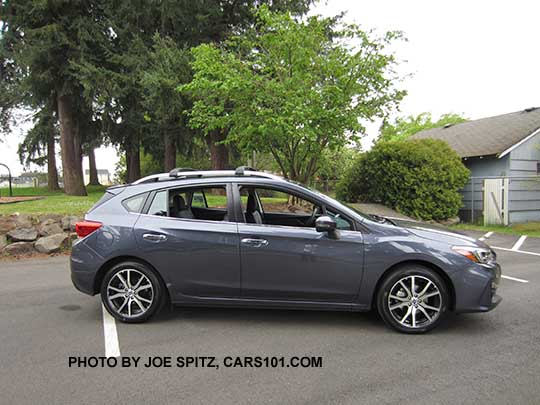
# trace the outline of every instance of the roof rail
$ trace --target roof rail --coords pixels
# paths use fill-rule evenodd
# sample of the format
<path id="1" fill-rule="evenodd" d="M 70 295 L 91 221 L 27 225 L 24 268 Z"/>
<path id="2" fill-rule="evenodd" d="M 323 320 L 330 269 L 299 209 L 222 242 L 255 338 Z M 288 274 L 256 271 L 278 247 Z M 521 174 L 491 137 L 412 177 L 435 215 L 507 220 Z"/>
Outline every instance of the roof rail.
<path id="1" fill-rule="evenodd" d="M 156 182 L 177 180 L 195 178 L 227 177 L 244 176 L 257 177 L 278 180 L 283 180 L 283 178 L 279 176 L 254 170 L 252 167 L 242 166 L 233 171 L 234 170 L 214 170 L 200 171 L 192 169 L 189 169 L 181 171 L 175 171 L 176 169 L 168 173 L 162 173 L 150 175 L 130 183 L 133 185 Z M 174 175 L 170 174 L 174 171 Z"/>

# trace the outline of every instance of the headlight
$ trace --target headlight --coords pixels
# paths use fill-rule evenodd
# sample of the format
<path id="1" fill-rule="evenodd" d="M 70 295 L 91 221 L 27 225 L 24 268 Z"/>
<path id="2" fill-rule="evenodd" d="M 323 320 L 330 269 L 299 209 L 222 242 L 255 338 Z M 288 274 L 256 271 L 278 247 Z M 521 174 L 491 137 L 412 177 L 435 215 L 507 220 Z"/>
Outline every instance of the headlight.
<path id="1" fill-rule="evenodd" d="M 453 246 L 452 248 L 455 252 L 460 254 L 466 257 L 470 260 L 476 263 L 484 264 L 488 264 L 496 261 L 496 256 L 492 250 L 487 248 L 476 247 L 466 246 Z"/>

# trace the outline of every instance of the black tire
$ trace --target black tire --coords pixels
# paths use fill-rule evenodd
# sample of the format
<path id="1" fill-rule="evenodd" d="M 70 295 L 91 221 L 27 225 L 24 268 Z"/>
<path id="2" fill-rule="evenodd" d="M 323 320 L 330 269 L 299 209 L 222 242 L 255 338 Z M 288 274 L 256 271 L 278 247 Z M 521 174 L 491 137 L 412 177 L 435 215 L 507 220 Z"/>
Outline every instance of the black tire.
<path id="1" fill-rule="evenodd" d="M 145 322 L 153 316 L 161 309 L 167 298 L 165 287 L 152 268 L 137 261 L 127 261 L 118 264 L 109 269 L 103 279 L 100 290 L 102 302 L 109 313 L 116 319 L 122 322 L 129 323 L 136 323 Z M 135 287 L 140 278 L 139 288 L 136 292 L 133 288 L 127 289 L 128 286 L 121 281 L 122 278 L 131 287 Z M 126 274 L 134 278 L 129 284 L 126 278 Z M 119 297 L 114 298 L 115 294 Z M 128 308 L 128 301 L 130 308 Z"/>
<path id="2" fill-rule="evenodd" d="M 400 332 L 414 334 L 425 333 L 440 324 L 447 312 L 449 304 L 449 298 L 448 289 L 443 279 L 434 270 L 418 265 L 407 265 L 396 269 L 384 279 L 377 293 L 377 308 L 380 315 L 387 325 Z M 428 289 L 419 297 L 426 285 Z M 411 288 L 414 282 L 415 289 L 414 294 Z M 438 313 L 435 309 L 439 309 Z"/>

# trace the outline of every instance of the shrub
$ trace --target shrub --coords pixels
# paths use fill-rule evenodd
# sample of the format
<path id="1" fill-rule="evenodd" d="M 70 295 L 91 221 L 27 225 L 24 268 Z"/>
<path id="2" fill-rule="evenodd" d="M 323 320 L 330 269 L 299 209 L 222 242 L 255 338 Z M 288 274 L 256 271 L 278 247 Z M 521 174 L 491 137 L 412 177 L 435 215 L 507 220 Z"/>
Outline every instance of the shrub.
<path id="1" fill-rule="evenodd" d="M 407 215 L 426 220 L 441 220 L 456 216 L 462 203 L 462 198 L 458 191 L 467 183 L 469 170 L 462 164 L 461 159 L 444 141 L 428 139 L 380 142 L 357 159 L 340 181 L 336 190 L 337 197 L 350 202 L 362 201 L 377 202 L 393 208 Z"/>

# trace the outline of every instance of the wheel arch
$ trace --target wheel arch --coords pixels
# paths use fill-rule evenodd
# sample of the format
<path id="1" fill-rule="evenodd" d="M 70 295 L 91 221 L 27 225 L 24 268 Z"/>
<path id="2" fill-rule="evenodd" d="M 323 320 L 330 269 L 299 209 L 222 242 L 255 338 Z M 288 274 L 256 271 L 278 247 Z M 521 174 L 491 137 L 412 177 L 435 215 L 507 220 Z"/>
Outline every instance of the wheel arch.
<path id="1" fill-rule="evenodd" d="M 386 269 L 378 280 L 375 288 L 373 291 L 371 302 L 371 308 L 375 309 L 377 306 L 377 295 L 383 282 L 392 272 L 401 267 L 413 265 L 419 265 L 430 269 L 437 273 L 443 280 L 448 290 L 450 297 L 449 309 L 454 310 L 456 301 L 455 290 L 454 286 L 449 276 L 438 266 L 428 261 L 415 259 L 417 260 L 407 260 L 396 263 Z"/>
<path id="2" fill-rule="evenodd" d="M 96 274 L 93 287 L 94 294 L 99 294 L 100 290 L 101 284 L 108 270 L 120 263 L 125 262 L 137 262 L 144 265 L 149 267 L 160 281 L 164 288 L 166 296 L 167 302 L 171 302 L 170 298 L 170 294 L 169 290 L 165 281 L 161 275 L 152 264 L 145 260 L 135 256 L 123 255 L 125 256 L 118 256 L 110 259 L 103 264 L 99 269 Z"/>

